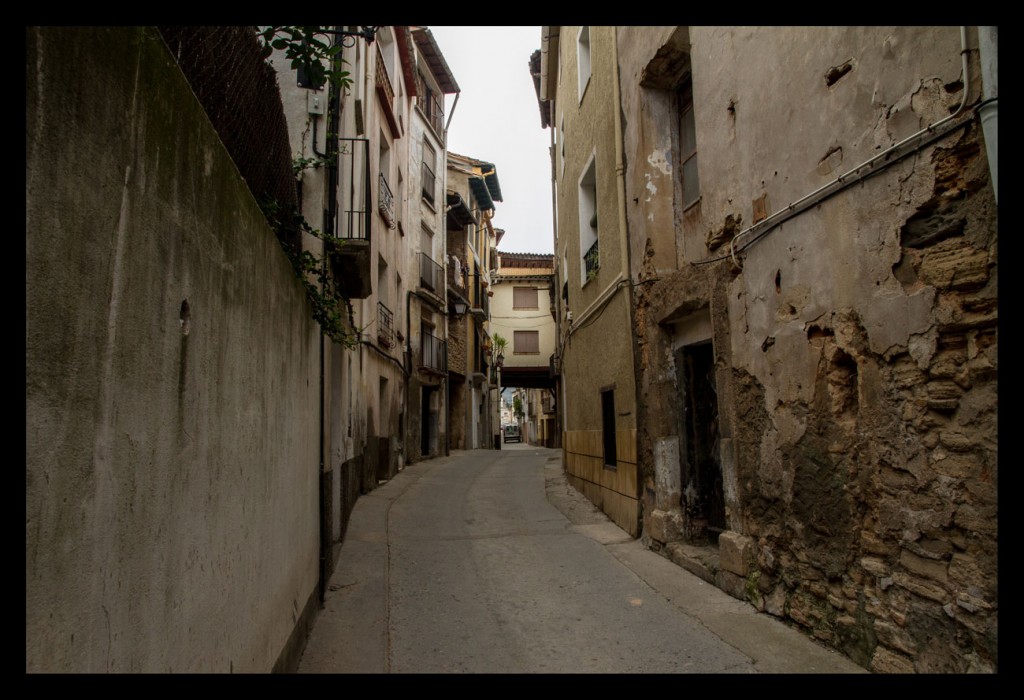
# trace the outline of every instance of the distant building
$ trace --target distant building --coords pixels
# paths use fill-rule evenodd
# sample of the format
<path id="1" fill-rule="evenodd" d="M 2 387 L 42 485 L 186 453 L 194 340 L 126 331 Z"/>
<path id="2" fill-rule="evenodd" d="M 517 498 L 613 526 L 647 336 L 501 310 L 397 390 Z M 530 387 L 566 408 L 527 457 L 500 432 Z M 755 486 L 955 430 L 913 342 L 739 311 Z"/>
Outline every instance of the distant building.
<path id="1" fill-rule="evenodd" d="M 497 269 L 492 283 L 491 323 L 492 335 L 504 337 L 508 342 L 501 374 L 502 386 L 528 389 L 529 405 L 535 409 L 530 413 L 524 439 L 531 444 L 553 447 L 561 447 L 561 431 L 556 409 L 553 369 L 556 335 L 554 315 L 554 256 L 549 254 L 511 253 L 499 251 Z"/>

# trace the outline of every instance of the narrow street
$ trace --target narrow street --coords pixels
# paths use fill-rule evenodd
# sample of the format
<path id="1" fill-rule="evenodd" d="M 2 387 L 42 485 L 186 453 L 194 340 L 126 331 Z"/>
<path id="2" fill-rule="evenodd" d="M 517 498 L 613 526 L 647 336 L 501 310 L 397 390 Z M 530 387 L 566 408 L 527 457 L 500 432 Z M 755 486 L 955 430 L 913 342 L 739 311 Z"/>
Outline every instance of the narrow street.
<path id="1" fill-rule="evenodd" d="M 302 673 L 858 673 L 864 670 L 778 621 L 723 593 L 633 540 L 563 481 L 560 451 L 508 443 L 500 451 L 474 450 L 415 464 L 356 502 L 340 559 L 298 669 Z"/>

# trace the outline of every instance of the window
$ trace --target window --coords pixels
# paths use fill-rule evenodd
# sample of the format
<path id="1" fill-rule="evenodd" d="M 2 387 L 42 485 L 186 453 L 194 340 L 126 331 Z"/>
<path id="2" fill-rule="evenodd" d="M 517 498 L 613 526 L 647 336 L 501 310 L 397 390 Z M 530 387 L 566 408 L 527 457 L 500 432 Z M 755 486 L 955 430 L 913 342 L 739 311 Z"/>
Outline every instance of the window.
<path id="1" fill-rule="evenodd" d="M 539 354 L 539 331 L 521 331 L 517 330 L 513 332 L 514 354 Z"/>
<path id="2" fill-rule="evenodd" d="M 565 161 L 565 141 L 564 116 L 563 116 L 560 123 L 558 139 L 560 150 L 560 177 L 564 175 Z"/>
<path id="3" fill-rule="evenodd" d="M 605 466 L 613 467 L 617 466 L 616 455 L 615 415 L 614 400 L 614 389 L 601 390 L 603 449 L 604 462 Z"/>
<path id="4" fill-rule="evenodd" d="M 590 26 L 584 26 L 579 29 L 577 44 L 577 59 L 579 83 L 579 99 L 581 102 L 585 89 L 589 82 L 591 71 L 590 30 Z"/>
<path id="5" fill-rule="evenodd" d="M 378 210 L 390 228 L 395 228 L 394 199 L 390 185 L 391 171 L 390 146 L 382 131 L 380 135 L 379 160 L 379 179 Z"/>
<path id="6" fill-rule="evenodd" d="M 579 213 L 581 273 L 581 287 L 596 276 L 600 266 L 598 242 L 598 231 L 595 152 L 591 157 L 589 164 L 579 182 Z"/>
<path id="7" fill-rule="evenodd" d="M 386 306 L 390 303 L 388 292 L 388 285 L 387 280 L 388 266 L 386 261 L 382 256 L 378 256 L 377 294 L 378 300 Z"/>
<path id="8" fill-rule="evenodd" d="M 427 77 L 423 72 L 418 72 L 416 81 L 418 94 L 417 105 L 427 119 L 434 132 L 439 138 L 443 137 L 443 122 L 444 118 L 443 95 Z"/>
<path id="9" fill-rule="evenodd" d="M 683 208 L 687 207 L 697 201 L 700 194 L 697 164 L 697 155 L 691 81 L 687 80 L 679 89 L 677 94 L 679 115 L 679 169 L 682 181 Z"/>
<path id="10" fill-rule="evenodd" d="M 534 287 L 513 287 L 513 309 L 539 309 L 538 300 L 537 289 Z"/>
<path id="11" fill-rule="evenodd" d="M 434 232 L 426 221 L 421 221 L 420 240 L 420 251 L 433 259 L 434 255 Z"/>
<path id="12" fill-rule="evenodd" d="M 436 153 L 431 145 L 424 139 L 422 154 L 422 198 L 433 206 L 435 200 L 436 184 L 435 172 L 436 166 Z"/>

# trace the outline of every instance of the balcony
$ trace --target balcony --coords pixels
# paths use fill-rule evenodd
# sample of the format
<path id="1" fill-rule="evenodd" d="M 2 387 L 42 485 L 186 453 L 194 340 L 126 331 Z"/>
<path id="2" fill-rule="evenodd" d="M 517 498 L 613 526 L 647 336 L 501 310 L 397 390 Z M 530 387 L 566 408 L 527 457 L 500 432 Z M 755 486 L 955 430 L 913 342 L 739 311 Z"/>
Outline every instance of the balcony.
<path id="1" fill-rule="evenodd" d="M 443 288 L 443 270 L 440 265 L 426 254 L 421 252 L 419 255 L 420 285 L 422 288 L 432 293 L 438 297 Z"/>
<path id="2" fill-rule="evenodd" d="M 598 242 L 596 239 L 593 244 L 587 251 L 584 256 L 585 270 L 585 280 L 589 281 L 595 277 L 600 266 L 599 261 L 599 253 Z"/>
<path id="3" fill-rule="evenodd" d="M 337 209 L 327 229 L 334 234 L 336 243 L 331 249 L 331 260 L 340 285 L 350 299 L 365 299 L 371 294 L 370 236 L 371 186 L 369 159 L 369 141 L 365 138 L 339 138 L 337 157 L 338 178 L 341 184 L 337 197 Z"/>
<path id="4" fill-rule="evenodd" d="M 394 106 L 394 89 L 378 44 L 376 54 L 376 91 L 384 114 L 391 130 L 393 138 L 401 138 L 401 130 L 395 115 Z"/>
<path id="5" fill-rule="evenodd" d="M 391 230 L 397 227 L 394 211 L 394 197 L 383 172 L 379 176 L 378 201 L 378 210 Z"/>
<path id="6" fill-rule="evenodd" d="M 475 284 L 474 289 L 473 300 L 471 304 L 470 311 L 482 321 L 486 321 L 489 317 L 489 298 L 481 284 Z"/>
<path id="7" fill-rule="evenodd" d="M 447 370 L 446 344 L 442 339 L 428 333 L 421 333 L 419 361 L 419 369 L 428 373 L 445 374 Z"/>
<path id="8" fill-rule="evenodd" d="M 377 338 L 380 345 L 387 348 L 391 348 L 394 344 L 393 317 L 393 313 L 382 303 L 378 301 L 378 309 Z"/>

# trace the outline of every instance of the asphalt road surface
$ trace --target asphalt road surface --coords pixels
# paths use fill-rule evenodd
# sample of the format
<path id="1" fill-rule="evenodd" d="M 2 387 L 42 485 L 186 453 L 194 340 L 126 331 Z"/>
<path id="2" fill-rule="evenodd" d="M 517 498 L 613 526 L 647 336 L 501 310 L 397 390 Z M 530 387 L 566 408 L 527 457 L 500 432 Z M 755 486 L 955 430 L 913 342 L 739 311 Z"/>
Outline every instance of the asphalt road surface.
<path id="1" fill-rule="evenodd" d="M 473 450 L 415 464 L 356 502 L 337 568 L 299 666 L 299 673 L 811 673 L 864 672 L 859 667 L 780 622 L 731 597 L 641 545 L 612 523 L 563 480 L 560 451 L 519 444 L 503 444 L 501 450 Z"/>

